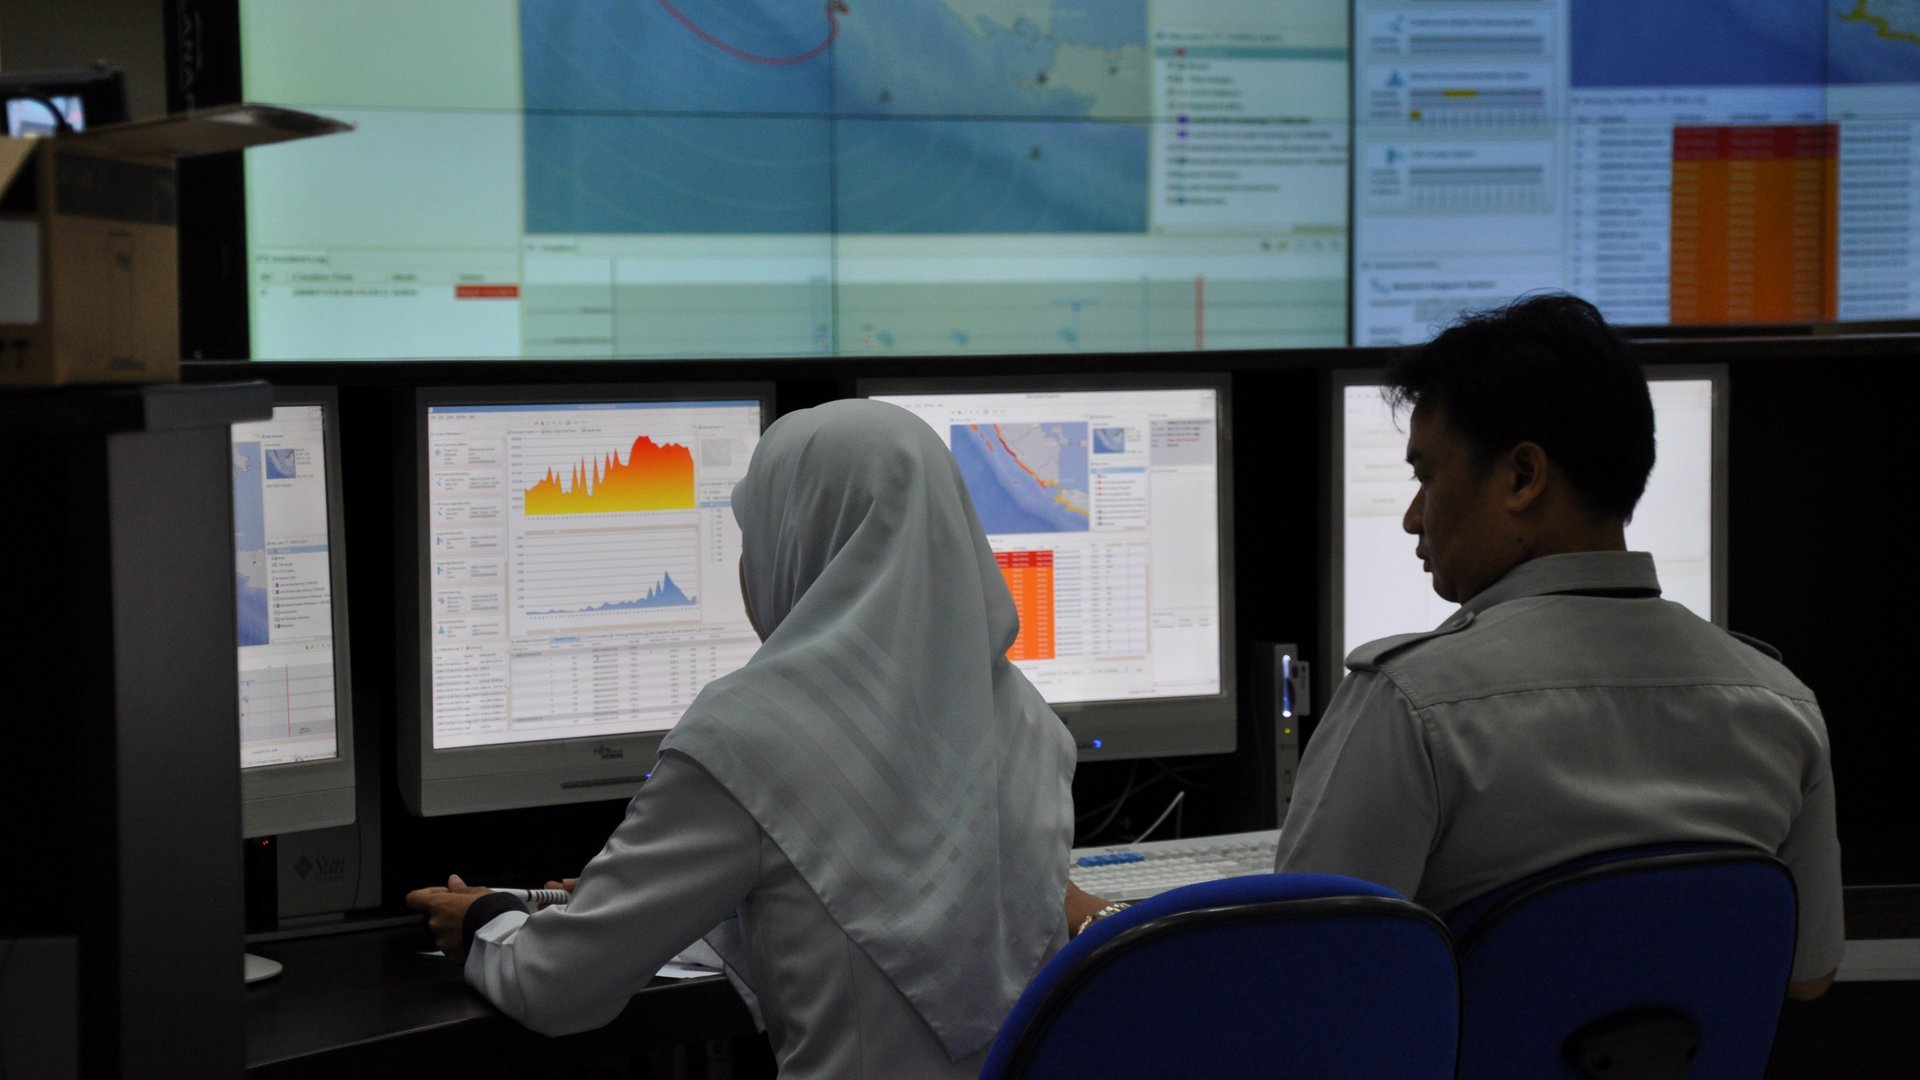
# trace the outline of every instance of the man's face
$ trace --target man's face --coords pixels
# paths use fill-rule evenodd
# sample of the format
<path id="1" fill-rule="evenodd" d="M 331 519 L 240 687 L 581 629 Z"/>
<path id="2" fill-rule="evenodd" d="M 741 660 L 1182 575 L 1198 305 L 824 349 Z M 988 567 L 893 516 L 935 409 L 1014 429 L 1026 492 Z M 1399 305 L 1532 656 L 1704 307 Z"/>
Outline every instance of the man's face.
<path id="1" fill-rule="evenodd" d="M 1465 602 L 1505 574 L 1523 559 L 1505 502 L 1510 470 L 1501 468 L 1498 459 L 1484 468 L 1476 467 L 1472 447 L 1440 410 L 1422 405 L 1412 411 L 1406 457 L 1420 486 L 1403 518 L 1403 529 L 1418 538 L 1416 552 L 1431 575 L 1434 592 L 1447 601 Z"/>

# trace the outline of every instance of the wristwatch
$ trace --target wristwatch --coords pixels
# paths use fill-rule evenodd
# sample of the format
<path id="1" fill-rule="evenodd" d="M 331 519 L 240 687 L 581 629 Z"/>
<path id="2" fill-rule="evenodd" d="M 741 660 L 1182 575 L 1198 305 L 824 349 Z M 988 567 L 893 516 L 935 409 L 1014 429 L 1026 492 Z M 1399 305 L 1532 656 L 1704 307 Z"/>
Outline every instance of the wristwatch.
<path id="1" fill-rule="evenodd" d="M 1124 910 L 1130 906 L 1130 902 L 1118 901 L 1109 903 L 1085 918 L 1075 930 L 1075 936 L 1083 932 L 1094 922 Z"/>

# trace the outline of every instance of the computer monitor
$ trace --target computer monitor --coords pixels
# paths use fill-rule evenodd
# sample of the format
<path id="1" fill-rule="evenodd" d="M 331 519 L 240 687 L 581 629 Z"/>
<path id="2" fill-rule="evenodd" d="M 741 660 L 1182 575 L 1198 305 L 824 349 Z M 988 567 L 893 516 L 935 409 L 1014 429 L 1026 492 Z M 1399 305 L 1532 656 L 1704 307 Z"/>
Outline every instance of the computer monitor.
<path id="1" fill-rule="evenodd" d="M 1345 341 L 1348 142 L 1347 0 L 1138 0 L 1063 8 L 968 4 L 570 0 L 331 0 L 321 5 L 239 0 L 237 65 L 244 99 L 304 108 L 355 123 L 351 137 L 246 156 L 244 293 L 252 358 L 841 356 L 1198 350 L 1338 345 Z"/>
<path id="2" fill-rule="evenodd" d="M 1459 315 L 1542 287 L 1564 289 L 1589 299 L 1620 325 L 1813 323 L 1920 319 L 1920 246 L 1911 218 L 1920 184 L 1913 147 L 1920 138 L 1920 65 L 1910 4 L 1894 14 L 1854 0 L 1755 3 L 1750 0 L 1535 0 L 1490 4 L 1480 0 L 1354 0 L 1353 344 L 1384 345 L 1421 342 Z"/>
<path id="3" fill-rule="evenodd" d="M 1356 646 L 1383 636 L 1431 630 L 1458 607 L 1437 597 L 1414 552 L 1414 538 L 1402 529 L 1403 517 L 1417 489 L 1406 460 L 1406 415 L 1392 411 L 1382 394 L 1378 372 L 1335 372 L 1332 427 L 1335 452 L 1331 487 L 1334 524 L 1330 634 L 1325 652 L 1337 681 L 1341 660 Z M 1656 463 L 1627 530 L 1628 548 L 1652 553 L 1665 598 L 1676 601 L 1718 624 L 1725 625 L 1726 577 L 1727 376 L 1724 366 L 1664 366 L 1647 370 L 1656 424 Z"/>
<path id="4" fill-rule="evenodd" d="M 398 768 L 404 798 L 414 814 L 433 815 L 628 797 L 647 776 L 661 739 L 707 682 L 740 668 L 759 646 L 739 586 L 740 532 L 731 510 L 732 487 L 743 477 L 768 412 L 769 386 L 733 385 L 604 388 L 423 389 L 416 393 L 416 491 L 409 576 L 418 581 L 406 696 L 413 706 L 402 722 Z"/>
<path id="5" fill-rule="evenodd" d="M 1182 376 L 1153 379 L 862 380 L 859 394 L 896 404 L 923 418 L 951 448 L 1021 618 L 1021 631 L 1008 654 L 1070 726 L 1084 760 L 1230 752 L 1236 741 L 1230 434 L 1227 381 L 1224 377 Z"/>
<path id="6" fill-rule="evenodd" d="M 272 419 L 232 425 L 232 471 L 243 836 L 258 837 L 350 824 L 356 815 L 337 395 L 330 389 L 279 388 Z"/>
<path id="7" fill-rule="evenodd" d="M 123 76 L 118 69 L 103 66 L 79 69 L 0 73 L 0 105 L 4 106 L 6 124 L 5 134 L 11 137 L 44 136 L 83 131 L 92 126 L 124 121 L 128 119 Z"/>

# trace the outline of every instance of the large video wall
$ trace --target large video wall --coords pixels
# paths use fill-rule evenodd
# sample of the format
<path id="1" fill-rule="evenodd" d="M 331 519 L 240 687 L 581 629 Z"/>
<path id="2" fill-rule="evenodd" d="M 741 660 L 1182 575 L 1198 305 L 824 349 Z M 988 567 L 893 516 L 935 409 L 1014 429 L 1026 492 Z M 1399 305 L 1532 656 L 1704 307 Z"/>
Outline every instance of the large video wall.
<path id="1" fill-rule="evenodd" d="M 241 94 L 352 120 L 354 133 L 248 153 L 244 202 L 249 353 L 259 359 L 799 357 L 1263 349 L 1418 341 L 1458 313 L 1547 287 L 1576 291 L 1626 326 L 1826 323 L 1920 319 L 1920 6 L 1907 0 L 1362 0 L 1125 0 L 1073 7 L 1042 0 L 787 3 L 773 0 L 342 0 L 318 6 L 239 0 Z"/>

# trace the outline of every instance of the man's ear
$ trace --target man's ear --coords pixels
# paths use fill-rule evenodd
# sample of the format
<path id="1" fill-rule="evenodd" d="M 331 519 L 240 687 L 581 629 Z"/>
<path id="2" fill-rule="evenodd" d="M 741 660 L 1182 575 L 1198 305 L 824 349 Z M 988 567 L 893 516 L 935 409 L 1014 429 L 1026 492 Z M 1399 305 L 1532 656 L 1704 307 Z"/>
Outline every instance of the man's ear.
<path id="1" fill-rule="evenodd" d="M 1506 463 L 1509 469 L 1510 485 L 1506 498 L 1507 510 L 1517 513 L 1525 511 L 1543 495 L 1551 477 L 1551 465 L 1545 450 L 1537 443 L 1525 441 L 1517 444 L 1508 452 Z"/>

